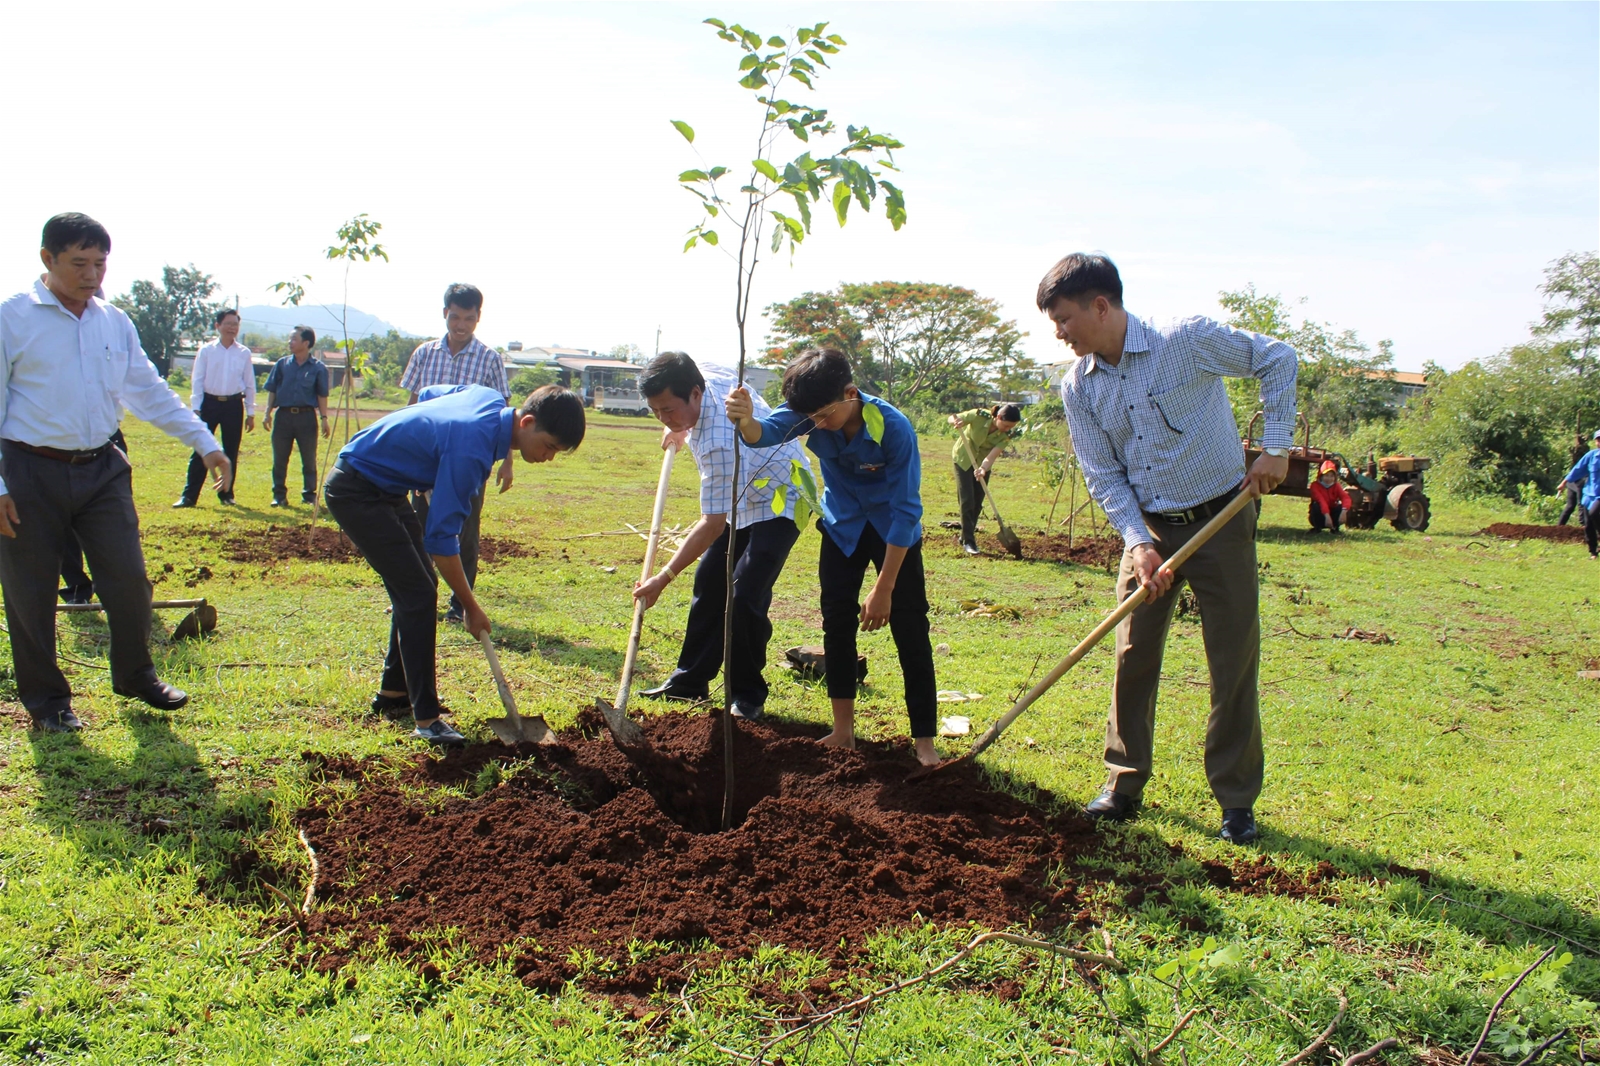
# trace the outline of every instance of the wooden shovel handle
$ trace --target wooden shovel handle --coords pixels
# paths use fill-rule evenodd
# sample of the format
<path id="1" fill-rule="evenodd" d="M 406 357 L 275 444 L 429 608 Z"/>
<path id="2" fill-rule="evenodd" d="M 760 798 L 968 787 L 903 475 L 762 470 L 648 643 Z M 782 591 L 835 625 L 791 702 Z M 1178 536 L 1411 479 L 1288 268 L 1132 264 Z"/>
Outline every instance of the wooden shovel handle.
<path id="1" fill-rule="evenodd" d="M 664 510 L 673 462 L 679 446 L 675 441 L 666 448 L 659 477 L 647 546 L 641 570 L 640 582 L 648 580 L 652 574 L 663 521 Z M 628 644 L 617 697 L 614 705 L 619 713 L 626 710 L 641 637 L 645 606 L 643 601 L 636 599 Z"/>
<path id="2" fill-rule="evenodd" d="M 1130 613 L 1147 599 L 1148 592 L 1142 584 L 1131 593 L 1044 677 L 1019 699 L 1007 713 L 994 723 L 979 737 L 966 757 L 971 758 L 985 749 L 1035 701 L 1089 652 Z M 1209 521 L 1159 568 L 1158 573 L 1174 573 L 1202 546 L 1245 507 L 1255 500 L 1254 494 L 1243 490 Z"/>
<path id="3" fill-rule="evenodd" d="M 495 681 L 500 699 L 510 719 L 519 721 L 520 717 L 514 696 L 509 688 L 488 631 L 484 631 L 478 635 Z"/>

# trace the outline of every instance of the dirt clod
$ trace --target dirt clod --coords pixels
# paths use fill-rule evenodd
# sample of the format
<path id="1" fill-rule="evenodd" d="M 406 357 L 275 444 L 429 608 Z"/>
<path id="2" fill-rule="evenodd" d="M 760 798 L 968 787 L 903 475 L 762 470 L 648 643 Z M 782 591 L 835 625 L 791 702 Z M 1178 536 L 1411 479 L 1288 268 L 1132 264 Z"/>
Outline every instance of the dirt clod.
<path id="1" fill-rule="evenodd" d="M 1119 565 L 1123 550 L 1123 543 L 1120 537 L 1114 536 L 1075 535 L 1069 548 L 1066 533 L 1052 533 L 1022 537 L 1023 559 L 1031 560 L 1070 563 L 1113 570 Z M 986 551 L 1003 552 L 1003 548 L 994 537 L 984 537 L 979 543 Z"/>
<path id="2" fill-rule="evenodd" d="M 320 562 L 352 562 L 361 560 L 361 555 L 349 538 L 334 524 L 320 524 L 308 531 L 306 526 L 282 526 L 273 523 L 264 529 L 232 536 L 223 543 L 223 555 L 231 561 L 245 563 L 270 563 L 287 559 Z M 479 552 L 480 564 L 493 565 L 498 559 L 527 556 L 535 553 L 514 539 L 485 535 L 480 537 Z"/>
<path id="3" fill-rule="evenodd" d="M 1557 542 L 1582 542 L 1585 536 L 1580 526 L 1554 526 L 1521 524 L 1500 522 L 1492 524 L 1481 531 L 1479 535 L 1489 535 L 1512 540 L 1536 539 Z"/>

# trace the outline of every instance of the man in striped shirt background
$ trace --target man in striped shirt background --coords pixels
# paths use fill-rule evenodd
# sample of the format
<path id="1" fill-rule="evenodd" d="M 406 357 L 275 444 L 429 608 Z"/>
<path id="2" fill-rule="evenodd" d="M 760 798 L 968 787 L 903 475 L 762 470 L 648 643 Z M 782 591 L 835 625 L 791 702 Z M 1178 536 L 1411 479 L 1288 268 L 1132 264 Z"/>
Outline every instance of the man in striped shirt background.
<path id="1" fill-rule="evenodd" d="M 478 340 L 474 333 L 480 321 L 483 295 L 476 286 L 454 282 L 445 290 L 443 315 L 447 329 L 443 337 L 420 344 L 412 353 L 399 384 L 410 393 L 410 404 L 418 403 L 418 394 L 429 386 L 478 384 L 497 390 L 510 404 L 510 396 L 502 354 Z M 485 490 L 472 497 L 472 507 L 460 534 L 460 555 L 469 586 L 475 587 L 478 562 L 480 522 Z M 512 486 L 512 466 L 509 454 L 501 464 L 496 476 L 502 493 Z M 429 502 L 423 494 L 413 494 L 412 502 L 422 524 L 426 527 Z M 452 593 L 446 622 L 460 622 L 463 618 L 463 606 Z"/>

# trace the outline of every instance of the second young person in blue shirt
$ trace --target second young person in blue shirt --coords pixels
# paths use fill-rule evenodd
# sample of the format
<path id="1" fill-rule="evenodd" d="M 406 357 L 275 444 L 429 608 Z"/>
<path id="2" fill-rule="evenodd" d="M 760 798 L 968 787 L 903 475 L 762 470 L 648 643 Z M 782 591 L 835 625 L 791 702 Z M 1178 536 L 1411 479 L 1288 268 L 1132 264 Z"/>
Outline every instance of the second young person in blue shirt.
<path id="1" fill-rule="evenodd" d="M 834 729 L 821 743 L 853 749 L 857 659 L 856 630 L 871 632 L 888 624 L 897 648 L 915 753 L 921 763 L 935 764 L 936 688 L 921 549 L 920 457 L 915 429 L 897 408 L 856 388 L 848 358 L 836 349 L 810 349 L 797 357 L 785 372 L 782 385 L 785 403 L 763 419 L 754 418 L 750 392 L 742 386 L 729 393 L 725 409 L 748 445 L 766 449 L 807 434 L 807 447 L 820 461 L 824 479 L 820 525 L 823 532 L 818 568 L 828 690 L 832 705 Z M 869 562 L 879 573 L 863 604 L 858 599 Z"/>
<path id="2" fill-rule="evenodd" d="M 475 636 L 491 627 L 467 580 L 459 552 L 462 528 L 495 463 L 519 452 L 527 462 L 540 463 L 577 448 L 586 431 L 582 401 L 571 391 L 551 385 L 535 390 L 520 407 L 507 407 L 499 391 L 480 385 L 427 387 L 420 391 L 417 404 L 387 415 L 346 444 L 325 484 L 325 501 L 341 528 L 383 580 L 393 607 L 389 648 L 373 711 L 392 716 L 409 711 L 416 722 L 413 736 L 438 744 L 462 744 L 465 738 L 441 717 L 435 671 L 437 575 L 441 575 L 463 603 L 466 629 Z M 407 495 L 412 492 L 432 495 L 425 529 Z"/>

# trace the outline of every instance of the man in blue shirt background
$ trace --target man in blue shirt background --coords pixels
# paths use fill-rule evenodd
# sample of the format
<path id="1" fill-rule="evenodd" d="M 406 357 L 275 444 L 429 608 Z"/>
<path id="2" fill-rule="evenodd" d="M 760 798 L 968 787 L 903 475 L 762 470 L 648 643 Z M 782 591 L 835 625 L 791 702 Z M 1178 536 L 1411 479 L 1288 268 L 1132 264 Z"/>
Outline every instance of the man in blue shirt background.
<path id="1" fill-rule="evenodd" d="M 1592 560 L 1600 559 L 1600 430 L 1596 430 L 1593 438 L 1595 446 L 1578 459 L 1557 490 L 1558 494 L 1572 487 L 1582 486 L 1580 505 L 1585 516 L 1584 526 L 1586 542 Z"/>
<path id="2" fill-rule="evenodd" d="M 805 350 L 786 370 L 782 386 L 785 403 L 764 419 L 755 419 L 750 391 L 742 386 L 730 392 L 725 409 L 746 443 L 755 448 L 771 448 L 806 434 L 808 449 L 819 458 L 824 480 L 820 526 L 823 533 L 818 568 L 828 690 L 833 709 L 834 731 L 821 742 L 833 747 L 854 748 L 854 707 L 857 679 L 856 629 L 871 632 L 888 624 L 899 656 L 915 754 L 925 766 L 939 761 L 934 746 L 937 697 L 921 549 L 920 457 L 916 432 L 902 413 L 883 400 L 861 392 L 854 383 L 849 360 L 840 350 L 826 348 Z M 863 605 L 857 600 L 869 562 L 879 573 Z"/>
<path id="3" fill-rule="evenodd" d="M 440 574 L 463 603 L 465 628 L 475 636 L 490 630 L 490 621 L 476 599 L 462 566 L 460 540 L 464 521 L 473 510 L 473 496 L 482 492 L 494 463 L 519 451 L 527 462 L 545 462 L 580 445 L 586 428 L 582 402 L 573 392 L 553 385 L 535 390 L 519 408 L 507 407 L 500 392 L 482 385 L 424 387 L 417 404 L 385 416 L 345 445 L 324 488 L 327 506 L 343 530 L 383 580 L 392 604 L 391 637 L 380 688 L 372 703 L 373 711 L 394 717 L 409 709 L 415 721 L 413 736 L 438 744 L 462 744 L 465 738 L 440 717 L 435 671 L 437 581 Z M 408 496 L 412 491 L 432 496 L 425 529 Z"/>
<path id="4" fill-rule="evenodd" d="M 302 469 L 302 502 L 315 503 L 317 479 L 316 459 L 319 412 L 322 437 L 330 436 L 327 408 L 329 377 L 326 365 L 311 354 L 316 337 L 313 329 L 298 325 L 292 330 L 289 341 L 291 355 L 280 358 L 269 373 L 263 389 L 268 397 L 264 428 L 270 433 L 273 452 L 273 507 L 287 507 L 286 480 L 289 456 L 292 448 L 299 447 Z M 274 428 L 274 408 L 282 411 Z"/>

